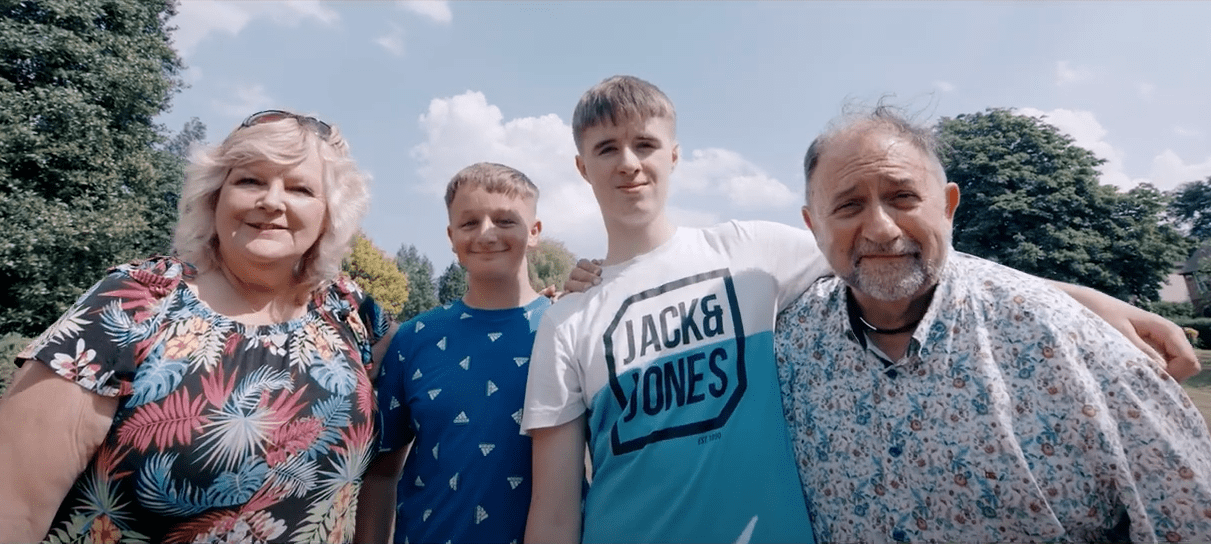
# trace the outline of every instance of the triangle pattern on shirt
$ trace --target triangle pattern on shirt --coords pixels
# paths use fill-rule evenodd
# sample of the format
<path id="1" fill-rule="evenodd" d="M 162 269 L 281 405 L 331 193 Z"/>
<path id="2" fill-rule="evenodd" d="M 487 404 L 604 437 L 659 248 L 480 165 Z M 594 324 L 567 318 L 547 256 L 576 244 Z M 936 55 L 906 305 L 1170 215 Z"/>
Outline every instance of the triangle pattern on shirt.
<path id="1" fill-rule="evenodd" d="M 436 344 L 439 349 L 443 351 L 446 349 L 446 337 L 442 337 Z"/>
<path id="2" fill-rule="evenodd" d="M 520 425 L 522 420 L 523 410 L 524 409 L 520 409 L 518 410 L 512 414 L 512 417 L 517 424 Z"/>
<path id="3" fill-rule="evenodd" d="M 519 367 L 527 363 L 529 359 L 528 357 L 515 357 L 514 360 L 515 364 Z"/>
<path id="4" fill-rule="evenodd" d="M 435 460 L 438 459 L 440 442 L 432 448 L 432 453 Z"/>
<path id="5" fill-rule="evenodd" d="M 421 373 L 420 369 L 417 369 L 412 376 L 411 380 L 416 380 L 422 377 L 422 373 Z"/>
<path id="6" fill-rule="evenodd" d="M 425 485 L 420 477 L 418 476 L 414 482 L 415 487 L 424 487 Z"/>
<path id="7" fill-rule="evenodd" d="M 425 324 L 421 321 L 417 321 L 414 331 L 414 332 L 418 332 L 424 328 Z"/>
<path id="8" fill-rule="evenodd" d="M 425 509 L 422 515 L 422 521 L 426 521 L 430 517 L 432 513 L 432 509 Z"/>
<path id="9" fill-rule="evenodd" d="M 507 478 L 507 480 L 511 487 L 511 489 L 515 489 L 523 482 L 523 477 L 519 476 L 511 476 Z"/>
<path id="10" fill-rule="evenodd" d="M 405 361 L 405 358 L 403 354 L 401 353 L 397 353 L 397 359 L 400 363 L 401 362 Z"/>
<path id="11" fill-rule="evenodd" d="M 459 477 L 459 473 L 456 473 L 449 481 L 449 485 L 452 490 L 457 490 L 458 486 Z"/>
<path id="12" fill-rule="evenodd" d="M 532 318 L 532 310 L 531 310 L 524 312 L 524 315 L 526 318 L 528 320 Z"/>
<path id="13" fill-rule="evenodd" d="M 443 389 L 438 388 L 437 389 L 433 389 L 428 391 L 428 396 L 429 396 L 431 400 L 433 400 L 439 395 L 442 390 Z"/>
<path id="14" fill-rule="evenodd" d="M 498 391 L 498 387 L 489 379 L 487 382 L 487 396 L 490 396 L 497 391 Z"/>
<path id="15" fill-rule="evenodd" d="M 454 418 L 453 422 L 457 424 L 465 424 L 469 423 L 469 419 L 465 413 L 466 412 L 461 412 Z"/>
<path id="16" fill-rule="evenodd" d="M 459 362 L 459 366 L 460 366 L 465 370 L 469 370 L 470 362 L 470 356 L 467 356 Z"/>
<path id="17" fill-rule="evenodd" d="M 475 516 L 476 524 L 478 524 L 488 517 L 488 515 L 483 507 L 477 504 Z"/>
<path id="18" fill-rule="evenodd" d="M 464 312 L 460 315 L 460 320 L 465 319 L 471 318 L 473 317 L 471 314 Z"/>
<path id="19" fill-rule="evenodd" d="M 482 453 L 485 457 L 495 448 L 495 444 L 485 443 L 479 443 L 479 447 Z"/>
<path id="20" fill-rule="evenodd" d="M 499 339 L 502 335 L 502 333 L 498 332 L 494 332 L 492 333 L 488 333 L 488 335 L 487 335 L 492 342 L 494 342 Z"/>
<path id="21" fill-rule="evenodd" d="M 395 396 L 392 396 L 390 402 L 390 409 L 397 409 L 400 405 L 399 401 L 398 400 Z"/>

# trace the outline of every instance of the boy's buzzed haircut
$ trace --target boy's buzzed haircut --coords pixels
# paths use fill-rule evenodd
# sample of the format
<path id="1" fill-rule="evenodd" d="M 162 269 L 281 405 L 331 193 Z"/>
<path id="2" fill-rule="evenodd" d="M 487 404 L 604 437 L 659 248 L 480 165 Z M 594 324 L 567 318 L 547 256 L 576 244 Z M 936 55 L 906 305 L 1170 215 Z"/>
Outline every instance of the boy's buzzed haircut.
<path id="1" fill-rule="evenodd" d="M 617 75 L 606 79 L 591 88 L 583 94 L 573 113 L 572 127 L 575 144 L 578 150 L 581 148 L 583 132 L 588 128 L 607 122 L 617 125 L 633 119 L 643 120 L 659 117 L 666 117 L 676 121 L 676 112 L 671 100 L 656 86 L 637 77 L 625 75 Z"/>
<path id="2" fill-rule="evenodd" d="M 525 174 L 511 167 L 502 164 L 486 162 L 479 162 L 466 167 L 455 174 L 447 186 L 445 197 L 445 201 L 448 211 L 457 193 L 461 188 L 468 187 L 472 188 L 476 187 L 483 188 L 486 192 L 503 194 L 509 197 L 522 197 L 536 202 L 539 195 L 539 189 Z"/>

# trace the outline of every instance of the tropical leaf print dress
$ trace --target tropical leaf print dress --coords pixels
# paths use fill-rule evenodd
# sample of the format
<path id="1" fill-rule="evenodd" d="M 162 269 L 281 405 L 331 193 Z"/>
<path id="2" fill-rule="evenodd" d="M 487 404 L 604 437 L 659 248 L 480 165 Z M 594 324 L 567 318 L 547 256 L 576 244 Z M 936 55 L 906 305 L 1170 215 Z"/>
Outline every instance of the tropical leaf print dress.
<path id="1" fill-rule="evenodd" d="M 389 325 L 376 304 L 346 277 L 315 293 L 304 317 L 271 326 L 247 326 L 213 312 L 181 281 L 197 273 L 192 266 L 170 257 L 119 266 L 82 296 L 73 307 L 17 357 L 41 361 L 61 376 L 97 394 L 119 398 L 118 409 L 107 437 L 60 507 L 46 539 L 50 542 L 345 542 L 353 539 L 355 503 L 363 472 L 374 449 L 374 396 L 365 368 L 371 346 Z"/>

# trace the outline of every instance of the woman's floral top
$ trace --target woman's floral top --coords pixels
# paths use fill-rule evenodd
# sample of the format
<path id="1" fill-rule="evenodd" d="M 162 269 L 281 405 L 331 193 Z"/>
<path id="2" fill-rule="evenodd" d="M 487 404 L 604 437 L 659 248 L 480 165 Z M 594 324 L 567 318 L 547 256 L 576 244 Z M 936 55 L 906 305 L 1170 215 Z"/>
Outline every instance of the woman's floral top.
<path id="1" fill-rule="evenodd" d="M 180 280 L 194 277 L 195 268 L 174 258 L 158 258 L 116 267 L 17 358 L 39 360 L 60 375 L 97 394 L 121 399 L 109 434 L 60 507 L 46 539 L 50 542 L 345 542 L 352 540 L 356 502 L 363 472 L 374 450 L 374 394 L 366 372 L 371 345 L 385 333 L 388 323 L 377 305 L 346 277 L 316 292 L 303 318 L 268 326 L 245 326 L 211 310 Z"/>

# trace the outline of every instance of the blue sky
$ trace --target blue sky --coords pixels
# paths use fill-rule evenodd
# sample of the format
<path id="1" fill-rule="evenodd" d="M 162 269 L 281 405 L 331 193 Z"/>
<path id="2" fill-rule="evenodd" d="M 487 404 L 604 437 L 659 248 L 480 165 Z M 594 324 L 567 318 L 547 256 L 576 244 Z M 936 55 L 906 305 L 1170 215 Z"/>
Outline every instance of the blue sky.
<path id="1" fill-rule="evenodd" d="M 674 175 L 670 209 L 677 223 L 698 226 L 730 219 L 766 219 L 801 226 L 802 156 L 811 140 L 848 101 L 873 102 L 886 94 L 930 120 L 1002 106 L 1045 117 L 1105 160 L 1101 182 L 1127 188 L 1147 180 L 1163 190 L 1211 175 L 1211 32 L 1211 2 L 703 2 L 606 2 L 352 1 L 228 2 L 184 0 L 175 19 L 174 41 L 188 67 L 183 76 L 189 85 L 158 120 L 175 132 L 192 116 L 207 124 L 209 141 L 216 144 L 249 113 L 274 107 L 313 114 L 341 128 L 361 166 L 373 176 L 373 204 L 363 228 L 376 245 L 392 254 L 403 244 L 415 244 L 441 270 L 454 259 L 445 236 L 444 184 L 461 167 L 482 160 L 507 163 L 527 173 L 544 191 L 538 208 L 545 235 L 564 241 L 577 256 L 603 256 L 605 231 L 588 185 L 576 174 L 569 116 L 581 92 L 606 77 L 620 73 L 640 76 L 663 88 L 678 108 L 682 160 Z"/>

